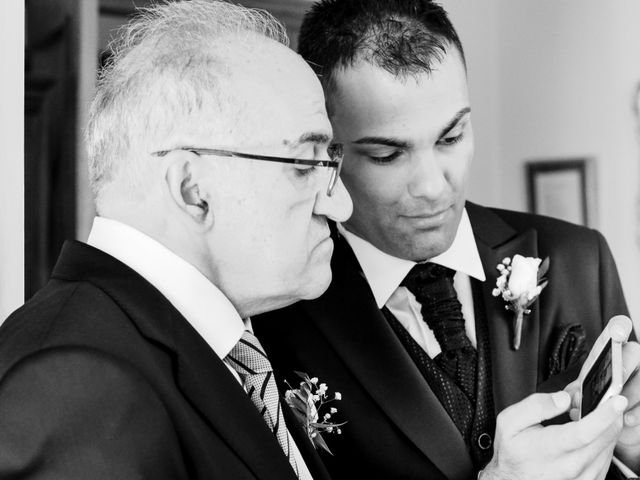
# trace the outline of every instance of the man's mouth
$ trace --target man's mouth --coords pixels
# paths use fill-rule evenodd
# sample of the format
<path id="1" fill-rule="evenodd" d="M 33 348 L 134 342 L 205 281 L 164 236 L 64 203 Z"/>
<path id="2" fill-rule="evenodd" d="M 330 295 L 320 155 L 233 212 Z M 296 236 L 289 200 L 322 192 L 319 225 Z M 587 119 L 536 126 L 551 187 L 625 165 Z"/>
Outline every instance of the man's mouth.
<path id="1" fill-rule="evenodd" d="M 448 221 L 451 212 L 452 210 L 450 205 L 448 207 L 431 211 L 414 212 L 405 215 L 401 215 L 401 217 L 419 228 L 435 228 Z"/>

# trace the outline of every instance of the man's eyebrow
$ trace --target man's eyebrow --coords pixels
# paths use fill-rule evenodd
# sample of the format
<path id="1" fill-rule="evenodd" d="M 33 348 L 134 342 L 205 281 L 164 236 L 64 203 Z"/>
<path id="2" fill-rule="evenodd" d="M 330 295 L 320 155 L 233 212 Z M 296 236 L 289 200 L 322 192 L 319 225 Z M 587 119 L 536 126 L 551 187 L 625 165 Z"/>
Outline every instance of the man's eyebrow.
<path id="1" fill-rule="evenodd" d="M 354 141 L 352 144 L 364 145 L 367 144 L 382 145 L 391 147 L 402 148 L 407 148 L 411 145 L 408 142 L 394 138 L 390 137 L 368 136 Z"/>
<path id="2" fill-rule="evenodd" d="M 471 112 L 471 107 L 465 107 L 458 112 L 453 118 L 442 130 L 439 138 L 441 138 L 450 132 L 459 122 L 465 115 Z"/>
<path id="3" fill-rule="evenodd" d="M 382 145 L 396 148 L 405 149 L 409 148 L 412 145 L 406 141 L 391 137 L 367 136 L 368 137 L 363 137 L 351 142 L 352 144 L 363 145 Z M 447 124 L 442 130 L 439 136 L 439 138 L 445 135 L 456 126 L 463 117 L 471 111 L 471 107 L 466 107 L 457 112 L 456 114 Z"/>
<path id="4" fill-rule="evenodd" d="M 319 132 L 307 132 L 300 135 L 296 140 L 292 141 L 286 139 L 282 142 L 287 146 L 292 148 L 296 148 L 302 145 L 310 143 L 317 144 L 329 144 L 333 138 L 331 136 L 325 133 Z"/>

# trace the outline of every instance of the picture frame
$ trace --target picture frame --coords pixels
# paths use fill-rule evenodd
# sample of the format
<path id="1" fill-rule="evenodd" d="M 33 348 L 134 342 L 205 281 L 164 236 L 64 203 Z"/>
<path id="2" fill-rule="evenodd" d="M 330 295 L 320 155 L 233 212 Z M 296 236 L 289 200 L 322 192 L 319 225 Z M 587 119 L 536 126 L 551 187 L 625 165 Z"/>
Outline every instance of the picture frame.
<path id="1" fill-rule="evenodd" d="M 637 130 L 640 136 L 640 82 L 638 82 L 633 93 L 632 109 L 635 117 Z"/>
<path id="2" fill-rule="evenodd" d="M 592 171 L 594 167 L 594 160 L 590 158 L 572 158 L 570 159 L 556 159 L 534 160 L 526 162 L 528 201 L 529 211 L 533 213 L 553 217 L 573 223 L 591 227 L 595 227 L 595 206 L 596 194 Z"/>

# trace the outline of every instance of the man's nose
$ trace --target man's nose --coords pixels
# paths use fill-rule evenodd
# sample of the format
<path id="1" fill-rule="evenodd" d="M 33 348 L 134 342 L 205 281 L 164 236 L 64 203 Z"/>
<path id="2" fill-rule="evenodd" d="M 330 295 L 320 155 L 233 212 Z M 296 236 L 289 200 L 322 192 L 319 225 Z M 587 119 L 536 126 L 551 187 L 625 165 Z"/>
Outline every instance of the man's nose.
<path id="1" fill-rule="evenodd" d="M 446 189 L 447 181 L 444 170 L 432 151 L 420 156 L 420 158 L 414 170 L 412 178 L 409 185 L 409 191 L 412 196 L 425 198 L 429 200 L 435 200 L 439 198 Z"/>
<path id="2" fill-rule="evenodd" d="M 353 204 L 351 198 L 344 185 L 341 179 L 338 179 L 336 184 L 333 189 L 331 197 L 327 195 L 326 189 L 322 189 L 317 195 L 313 213 L 317 215 L 322 215 L 336 222 L 344 222 L 350 217 L 353 209 Z"/>

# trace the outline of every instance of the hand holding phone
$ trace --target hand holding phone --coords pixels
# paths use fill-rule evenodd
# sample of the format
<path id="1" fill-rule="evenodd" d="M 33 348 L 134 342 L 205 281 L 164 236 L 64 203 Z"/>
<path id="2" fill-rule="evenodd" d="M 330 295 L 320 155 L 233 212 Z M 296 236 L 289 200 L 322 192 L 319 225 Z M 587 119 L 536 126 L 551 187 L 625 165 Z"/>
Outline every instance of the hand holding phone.
<path id="1" fill-rule="evenodd" d="M 582 367 L 578 378 L 580 386 L 580 419 L 592 411 L 601 403 L 613 396 L 621 393 L 623 384 L 622 344 L 626 342 L 631 332 L 632 323 L 628 316 L 618 315 L 610 319 L 607 325 L 594 344 L 585 362 Z"/>

